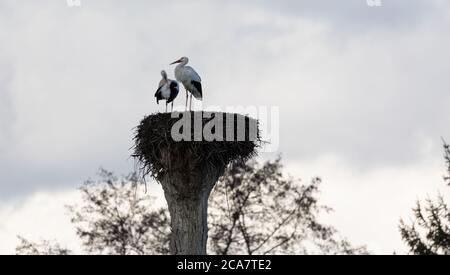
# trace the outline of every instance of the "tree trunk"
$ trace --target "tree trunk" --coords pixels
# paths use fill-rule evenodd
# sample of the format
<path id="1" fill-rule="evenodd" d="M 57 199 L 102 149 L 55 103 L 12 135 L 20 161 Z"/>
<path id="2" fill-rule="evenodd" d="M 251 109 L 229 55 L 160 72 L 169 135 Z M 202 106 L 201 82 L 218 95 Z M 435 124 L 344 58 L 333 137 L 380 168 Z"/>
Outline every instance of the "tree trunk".
<path id="1" fill-rule="evenodd" d="M 171 220 L 172 233 L 170 243 L 170 252 L 174 255 L 206 255 L 206 250 L 208 233 L 207 214 L 207 209 L 209 192 L 203 192 L 198 194 L 197 198 L 182 199 L 169 195 L 165 192 L 166 199 L 168 203 Z"/>
<path id="2" fill-rule="evenodd" d="M 217 167 L 204 167 L 194 166 L 188 168 L 189 172 L 172 170 L 172 173 L 165 176 L 161 181 L 171 218 L 171 229 L 170 252 L 174 255 L 207 255 L 207 250 L 208 226 L 207 219 L 208 199 L 212 189 L 219 178 L 223 174 L 225 167 L 215 168 Z"/>

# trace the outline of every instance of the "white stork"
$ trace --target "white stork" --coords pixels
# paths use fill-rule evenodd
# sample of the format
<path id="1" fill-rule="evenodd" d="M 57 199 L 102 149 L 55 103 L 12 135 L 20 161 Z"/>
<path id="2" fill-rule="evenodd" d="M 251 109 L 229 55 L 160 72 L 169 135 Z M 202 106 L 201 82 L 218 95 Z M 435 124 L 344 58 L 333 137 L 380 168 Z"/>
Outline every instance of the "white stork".
<path id="1" fill-rule="evenodd" d="M 173 110 L 173 102 L 174 100 L 177 96 L 179 92 L 179 86 L 177 82 L 173 80 L 168 79 L 167 74 L 164 70 L 161 73 L 162 79 L 159 84 L 158 88 L 155 94 L 155 96 L 157 100 L 158 105 L 160 100 L 166 100 L 166 113 L 167 111 L 167 107 L 169 103 L 172 103 L 172 112 Z"/>
<path id="2" fill-rule="evenodd" d="M 191 94 L 190 99 L 190 111 L 192 108 L 192 94 L 197 100 L 202 100 L 202 91 L 201 78 L 193 68 L 189 66 L 185 66 L 188 64 L 189 60 L 187 57 L 183 57 L 178 60 L 170 64 L 171 65 L 179 63 L 175 69 L 175 76 L 176 80 L 182 83 L 186 91 L 186 109 L 187 111 L 188 96 L 188 92 L 192 93 Z"/>

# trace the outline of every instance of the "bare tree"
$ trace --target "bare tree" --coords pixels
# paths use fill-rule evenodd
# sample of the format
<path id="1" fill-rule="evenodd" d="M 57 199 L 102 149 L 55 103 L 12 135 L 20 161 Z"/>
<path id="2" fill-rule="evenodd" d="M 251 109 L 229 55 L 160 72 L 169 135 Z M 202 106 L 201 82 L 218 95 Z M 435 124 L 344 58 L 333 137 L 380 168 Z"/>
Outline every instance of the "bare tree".
<path id="1" fill-rule="evenodd" d="M 333 227 L 321 224 L 318 220 L 319 213 L 331 210 L 318 204 L 318 190 L 321 179 L 314 179 L 311 183 L 304 185 L 299 181 L 284 176 L 280 159 L 274 161 L 270 161 L 261 166 L 256 163 L 238 164 L 231 166 L 217 184 L 209 201 L 210 208 L 209 225 L 209 244 L 208 249 L 211 254 L 326 254 L 367 254 L 364 247 L 353 248 L 348 241 L 339 239 Z M 169 254 L 170 226 L 167 209 L 154 209 L 150 196 L 141 191 L 136 190 L 138 180 L 135 173 L 119 179 L 112 173 L 101 169 L 99 181 L 88 181 L 80 190 L 83 195 L 83 205 L 69 207 L 73 216 L 72 221 L 87 252 L 93 254 Z M 53 249 L 48 252 L 58 252 Z M 18 252 L 27 252 L 22 249 Z"/>
<path id="2" fill-rule="evenodd" d="M 137 190 L 139 180 L 134 173 L 119 179 L 111 172 L 101 169 L 99 182 L 88 181 L 80 188 L 84 203 L 80 206 L 68 206 L 72 214 L 72 222 L 75 226 L 78 235 L 87 251 L 94 254 L 118 254 L 122 255 L 137 254 L 168 254 L 168 244 L 170 233 L 168 226 L 169 220 L 166 209 L 155 209 L 152 205 L 153 198 Z"/>
<path id="3" fill-rule="evenodd" d="M 365 253 L 364 248 L 353 248 L 344 240 L 337 240 L 336 231 L 333 227 L 322 224 L 318 221 L 318 214 L 322 211 L 330 211 L 329 207 L 319 206 L 317 196 L 320 178 L 313 179 L 311 183 L 305 185 L 296 180 L 284 176 L 282 171 L 281 158 L 273 161 L 269 161 L 260 167 L 257 163 L 239 163 L 232 166 L 225 176 L 221 178 L 210 199 L 211 210 L 210 217 L 210 249 L 213 253 L 222 255 L 233 254 L 306 254 L 311 253 L 344 254 Z"/>
<path id="4" fill-rule="evenodd" d="M 16 248 L 16 253 L 20 255 L 68 255 L 72 253 L 71 251 L 67 249 L 62 247 L 56 242 L 52 242 L 45 240 L 38 243 L 34 243 L 30 242 L 24 238 L 19 237 L 20 243 Z"/>

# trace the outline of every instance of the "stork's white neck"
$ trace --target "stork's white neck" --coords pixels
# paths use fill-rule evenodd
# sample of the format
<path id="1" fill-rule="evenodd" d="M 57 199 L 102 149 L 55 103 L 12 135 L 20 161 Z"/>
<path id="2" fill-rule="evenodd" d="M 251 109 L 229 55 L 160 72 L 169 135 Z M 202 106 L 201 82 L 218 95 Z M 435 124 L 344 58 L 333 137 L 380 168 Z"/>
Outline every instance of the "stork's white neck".
<path id="1" fill-rule="evenodd" d="M 168 77 L 167 78 L 167 73 L 163 70 L 162 72 L 161 70 L 161 75 L 163 80 L 167 81 Z"/>

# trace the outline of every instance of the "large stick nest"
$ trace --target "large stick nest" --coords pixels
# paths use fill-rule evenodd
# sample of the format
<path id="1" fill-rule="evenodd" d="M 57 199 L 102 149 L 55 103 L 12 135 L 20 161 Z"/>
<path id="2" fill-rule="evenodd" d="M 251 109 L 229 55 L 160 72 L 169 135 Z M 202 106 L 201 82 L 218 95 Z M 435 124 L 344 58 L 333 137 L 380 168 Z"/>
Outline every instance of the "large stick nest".
<path id="1" fill-rule="evenodd" d="M 170 113 L 158 113 L 147 116 L 142 120 L 136 130 L 134 140 L 135 143 L 133 157 L 137 160 L 142 177 L 149 175 L 158 180 L 167 174 L 176 173 L 189 173 L 189 170 L 196 169 L 218 169 L 222 170 L 231 163 L 240 161 L 244 162 L 257 155 L 257 148 L 260 143 L 260 137 L 257 121 L 249 117 L 236 114 L 214 113 L 211 118 L 205 118 L 204 113 L 196 112 L 191 112 L 191 141 L 184 141 L 175 142 L 171 135 L 172 127 L 181 117 L 172 118 Z M 200 130 L 201 132 L 205 125 L 217 115 L 223 115 L 223 141 L 207 141 L 203 139 L 199 141 L 194 141 L 194 135 L 198 133 L 198 128 L 194 128 L 194 115 L 202 115 L 202 126 Z M 238 119 L 245 119 L 245 139 L 241 141 L 236 140 Z M 234 135 L 235 139 L 231 141 L 227 141 L 226 136 L 227 131 L 232 131 L 226 127 L 227 121 L 231 116 L 234 120 Z M 252 125 L 256 125 L 256 138 L 249 135 Z M 180 115 L 188 115 L 188 112 Z"/>

